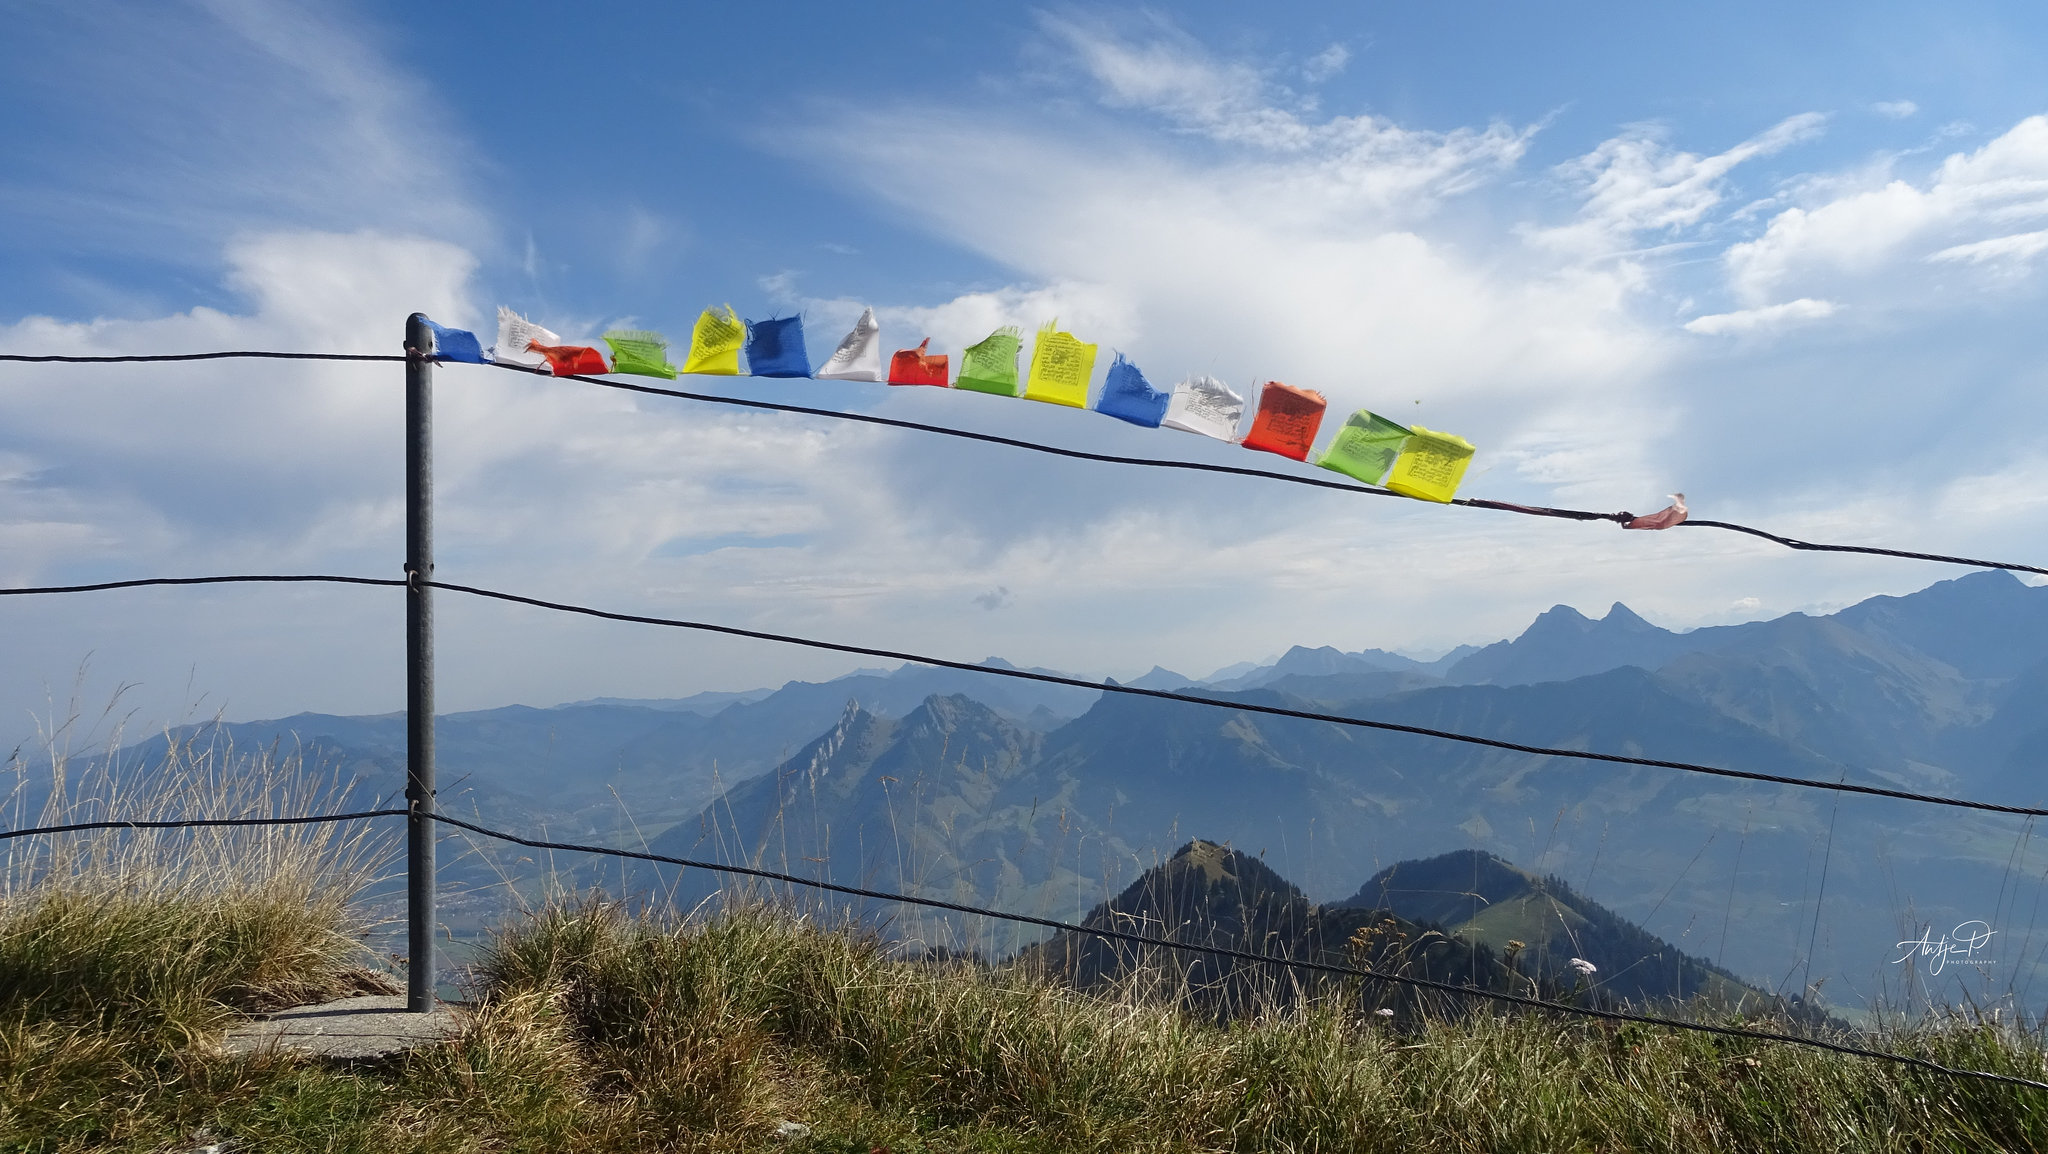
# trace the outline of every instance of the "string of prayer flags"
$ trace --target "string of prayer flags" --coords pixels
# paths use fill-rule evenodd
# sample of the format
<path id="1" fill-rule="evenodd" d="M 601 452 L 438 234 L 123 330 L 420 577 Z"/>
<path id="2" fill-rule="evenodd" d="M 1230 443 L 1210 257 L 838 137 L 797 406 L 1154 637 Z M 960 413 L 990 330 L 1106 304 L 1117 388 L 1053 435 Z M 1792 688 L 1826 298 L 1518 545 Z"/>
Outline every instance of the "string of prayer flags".
<path id="1" fill-rule="evenodd" d="M 1233 440 L 1245 407 L 1244 399 L 1218 379 L 1198 374 L 1174 386 L 1161 426 L 1228 441 Z"/>
<path id="2" fill-rule="evenodd" d="M 761 321 L 748 321 L 746 351 L 749 370 L 752 375 L 765 377 L 806 378 L 812 375 L 799 316 Z"/>
<path id="3" fill-rule="evenodd" d="M 1137 367 L 1129 362 L 1119 353 L 1107 372 L 1103 391 L 1096 404 L 1096 411 L 1140 426 L 1156 428 L 1160 425 L 1169 405 L 1170 395 L 1152 387 Z"/>
<path id="4" fill-rule="evenodd" d="M 968 347 L 963 353 L 959 376 L 953 387 L 960 389 L 1013 397 L 1019 394 L 1017 359 L 1021 344 L 1021 333 L 1015 326 L 1005 326 L 997 329 L 981 341 Z"/>
<path id="5" fill-rule="evenodd" d="M 947 387 L 949 376 L 949 359 L 947 355 L 926 355 L 930 338 L 926 338 L 914 349 L 899 350 L 891 359 L 888 383 L 892 385 L 918 385 Z"/>
<path id="6" fill-rule="evenodd" d="M 1056 319 L 1040 329 L 1035 342 L 1024 395 L 1025 399 L 1080 408 L 1086 408 L 1088 386 L 1099 346 L 1080 341 L 1071 334 L 1057 329 Z"/>
<path id="7" fill-rule="evenodd" d="M 1269 452 L 1299 461 L 1306 461 L 1314 443 L 1328 403 L 1321 393 L 1272 381 L 1263 386 L 1252 425 L 1242 443 L 1245 448 Z"/>
<path id="8" fill-rule="evenodd" d="M 443 326 L 423 316 L 421 318 L 434 335 L 434 355 L 440 360 L 468 363 L 483 363 L 484 359 L 479 340 L 473 332 Z"/>
<path id="9" fill-rule="evenodd" d="M 1385 482 L 1387 489 L 1400 494 L 1424 500 L 1447 503 L 1452 500 L 1475 451 L 1475 447 L 1459 436 L 1429 430 L 1419 425 L 1414 427 Z"/>
<path id="10" fill-rule="evenodd" d="M 872 308 L 867 308 L 824 365 L 815 374 L 816 378 L 876 382 L 884 381 L 879 342 L 879 327 Z"/>
<path id="11" fill-rule="evenodd" d="M 1633 518 L 1622 525 L 1625 529 L 1648 530 L 1662 530 L 1684 522 L 1689 514 L 1683 493 L 1669 494 L 1672 505 L 1656 513 Z"/>
<path id="12" fill-rule="evenodd" d="M 612 352 L 612 372 L 659 377 L 673 380 L 677 375 L 677 369 L 668 359 L 669 341 L 658 333 L 633 330 L 613 330 L 602 334 L 602 338 Z"/>
<path id="13" fill-rule="evenodd" d="M 1411 435 L 1411 429 L 1361 408 L 1349 417 L 1316 463 L 1319 467 L 1342 473 L 1370 485 L 1379 485 L 1399 454 L 1403 444 Z"/>
<path id="14" fill-rule="evenodd" d="M 528 347 L 544 356 L 555 376 L 604 374 L 610 371 L 601 353 L 595 347 L 546 345 L 534 341 Z"/>
<path id="15" fill-rule="evenodd" d="M 538 367 L 547 362 L 545 357 L 531 348 L 534 344 L 555 345 L 560 342 L 559 336 L 551 331 L 531 322 L 507 307 L 500 306 L 498 312 L 499 330 L 496 342 L 489 352 L 490 359 L 503 363 Z"/>
<path id="16" fill-rule="evenodd" d="M 722 313 L 716 309 L 705 309 L 693 329 L 689 355 L 681 371 L 690 374 L 719 375 L 740 375 L 739 356 L 746 339 L 746 325 L 727 304 Z"/>

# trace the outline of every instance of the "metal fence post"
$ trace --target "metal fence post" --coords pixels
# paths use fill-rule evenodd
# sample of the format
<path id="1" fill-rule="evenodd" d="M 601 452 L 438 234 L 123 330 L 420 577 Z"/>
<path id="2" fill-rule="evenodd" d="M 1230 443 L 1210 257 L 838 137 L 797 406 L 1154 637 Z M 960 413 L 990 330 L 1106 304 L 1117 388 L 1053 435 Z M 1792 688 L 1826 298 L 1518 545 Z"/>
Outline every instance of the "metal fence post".
<path id="1" fill-rule="evenodd" d="M 414 313 L 406 324 L 406 578 L 408 758 L 406 796 L 408 803 L 408 960 L 407 1009 L 417 1013 L 431 1010 L 435 1003 L 435 855 L 434 690 L 431 590 L 425 583 L 433 576 L 431 449 L 433 337 L 422 314 Z"/>

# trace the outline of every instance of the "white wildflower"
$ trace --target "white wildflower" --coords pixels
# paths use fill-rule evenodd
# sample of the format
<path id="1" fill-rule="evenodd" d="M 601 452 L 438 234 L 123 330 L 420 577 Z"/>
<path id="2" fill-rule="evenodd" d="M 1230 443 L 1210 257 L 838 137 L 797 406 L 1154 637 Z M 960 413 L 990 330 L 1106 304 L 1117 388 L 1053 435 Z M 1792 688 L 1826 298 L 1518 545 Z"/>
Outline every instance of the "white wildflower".
<path id="1" fill-rule="evenodd" d="M 1593 963 L 1581 958 L 1573 957 L 1568 962 L 1569 966 L 1583 976 L 1590 976 L 1597 973 L 1597 966 Z"/>

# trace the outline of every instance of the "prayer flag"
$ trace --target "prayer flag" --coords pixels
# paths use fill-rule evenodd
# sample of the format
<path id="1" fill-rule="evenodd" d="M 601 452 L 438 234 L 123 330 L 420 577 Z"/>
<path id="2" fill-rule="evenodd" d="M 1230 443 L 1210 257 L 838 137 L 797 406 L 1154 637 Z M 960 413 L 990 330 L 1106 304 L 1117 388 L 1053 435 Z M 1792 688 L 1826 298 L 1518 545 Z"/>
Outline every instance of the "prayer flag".
<path id="1" fill-rule="evenodd" d="M 1624 529 L 1645 530 L 1662 530 L 1684 522 L 1689 514 L 1683 493 L 1675 493 L 1668 496 L 1673 504 L 1657 513 L 1633 518 L 1623 525 Z"/>
<path id="2" fill-rule="evenodd" d="M 602 338 L 612 351 L 612 373 L 654 376 L 673 380 L 677 375 L 677 369 L 668 359 L 667 351 L 669 344 L 666 338 L 655 332 L 614 330 L 603 333 Z"/>
<path id="3" fill-rule="evenodd" d="M 702 313 L 693 330 L 689 355 L 681 371 L 690 374 L 719 375 L 739 375 L 739 355 L 746 339 L 746 325 L 727 304 L 722 313 L 716 309 L 707 309 Z"/>
<path id="4" fill-rule="evenodd" d="M 1391 491 L 1419 499 L 1445 503 L 1451 502 L 1475 451 L 1475 447 L 1460 437 L 1415 426 L 1386 480 L 1386 487 Z"/>
<path id="5" fill-rule="evenodd" d="M 1244 410 L 1244 400 L 1221 381 L 1209 376 L 1194 376 L 1175 385 L 1162 422 L 1162 426 L 1228 441 L 1232 440 Z"/>
<path id="6" fill-rule="evenodd" d="M 753 376 L 803 378 L 811 376 L 800 316 L 747 322 L 748 335 L 746 348 L 749 370 Z"/>
<path id="7" fill-rule="evenodd" d="M 825 364 L 814 374 L 818 378 L 878 382 L 885 381 L 879 349 L 879 327 L 872 309 L 868 307 Z"/>
<path id="8" fill-rule="evenodd" d="M 483 364 L 484 358 L 479 340 L 473 332 L 443 326 L 423 316 L 423 320 L 434 334 L 434 353 L 437 358 L 446 361 Z"/>
<path id="9" fill-rule="evenodd" d="M 1006 326 L 997 329 L 981 341 L 964 350 L 959 376 L 955 388 L 1013 397 L 1019 394 L 1017 363 L 1021 334 L 1015 326 Z"/>
<path id="10" fill-rule="evenodd" d="M 1096 404 L 1096 411 L 1143 427 L 1159 427 L 1168 407 L 1170 395 L 1153 388 L 1137 367 L 1129 362 L 1119 353 L 1107 372 L 1103 391 Z"/>
<path id="11" fill-rule="evenodd" d="M 892 385 L 920 385 L 948 387 L 949 360 L 946 355 L 929 356 L 925 353 L 930 340 L 926 337 L 916 348 L 898 351 L 892 357 L 888 381 Z"/>
<path id="12" fill-rule="evenodd" d="M 1273 380 L 1263 386 L 1253 423 L 1242 443 L 1245 448 L 1274 453 L 1300 461 L 1307 461 L 1327 406 L 1326 399 L 1317 391 L 1295 388 Z"/>
<path id="13" fill-rule="evenodd" d="M 603 374 L 610 371 L 601 353 L 593 347 L 544 345 L 536 342 L 530 344 L 530 348 L 544 356 L 553 374 L 559 376 L 578 374 Z"/>
<path id="14" fill-rule="evenodd" d="M 1361 408 L 1349 417 L 1316 463 L 1320 467 L 1345 474 L 1370 485 L 1379 485 L 1401 451 L 1402 444 L 1411 436 L 1411 429 Z"/>
<path id="15" fill-rule="evenodd" d="M 498 310 L 499 330 L 497 340 L 489 352 L 490 359 L 498 362 L 536 367 L 546 363 L 546 358 L 530 348 L 535 343 L 551 345 L 559 343 L 560 339 L 555 333 L 531 322 L 503 305 Z"/>
<path id="16" fill-rule="evenodd" d="M 1088 387 L 1098 346 L 1080 341 L 1071 334 L 1057 329 L 1056 320 L 1040 328 L 1034 347 L 1024 398 L 1079 408 L 1086 408 Z"/>

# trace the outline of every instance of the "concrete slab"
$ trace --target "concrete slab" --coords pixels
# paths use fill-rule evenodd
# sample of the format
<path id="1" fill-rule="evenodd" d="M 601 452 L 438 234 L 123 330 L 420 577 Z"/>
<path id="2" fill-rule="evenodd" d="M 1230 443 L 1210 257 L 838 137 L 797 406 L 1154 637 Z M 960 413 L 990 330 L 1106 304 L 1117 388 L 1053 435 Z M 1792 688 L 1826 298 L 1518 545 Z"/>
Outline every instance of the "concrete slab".
<path id="1" fill-rule="evenodd" d="M 281 1011 L 229 1029 L 222 1047 L 229 1054 L 250 1053 L 273 1047 L 298 1051 L 321 1057 L 356 1060 L 386 1057 L 451 1038 L 460 1026 L 454 1009 L 444 1005 L 426 1013 L 409 1012 L 403 995 L 366 995 Z"/>

